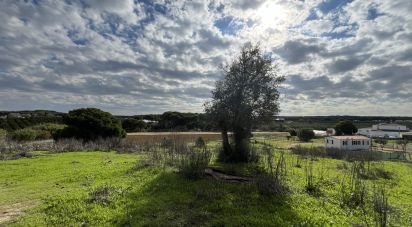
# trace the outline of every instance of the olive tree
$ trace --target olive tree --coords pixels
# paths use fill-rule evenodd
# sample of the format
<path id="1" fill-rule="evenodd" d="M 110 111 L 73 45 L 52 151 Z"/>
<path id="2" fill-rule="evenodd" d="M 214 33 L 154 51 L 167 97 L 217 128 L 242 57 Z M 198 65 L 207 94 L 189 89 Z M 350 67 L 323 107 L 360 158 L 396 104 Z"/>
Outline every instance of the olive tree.
<path id="1" fill-rule="evenodd" d="M 233 162 L 247 162 L 249 157 L 249 140 L 253 125 L 259 121 L 274 117 L 280 111 L 278 100 L 280 95 L 278 89 L 279 85 L 284 81 L 284 77 L 278 75 L 275 67 L 270 56 L 264 55 L 258 45 L 245 45 L 241 50 L 239 55 L 231 64 L 224 68 L 224 78 L 216 82 L 216 86 L 212 93 L 212 100 L 205 104 L 205 110 L 212 118 L 216 122 L 222 133 L 223 147 L 223 155 L 224 161 Z M 229 141 L 228 132 L 233 131 L 233 138 L 232 145 Z"/>

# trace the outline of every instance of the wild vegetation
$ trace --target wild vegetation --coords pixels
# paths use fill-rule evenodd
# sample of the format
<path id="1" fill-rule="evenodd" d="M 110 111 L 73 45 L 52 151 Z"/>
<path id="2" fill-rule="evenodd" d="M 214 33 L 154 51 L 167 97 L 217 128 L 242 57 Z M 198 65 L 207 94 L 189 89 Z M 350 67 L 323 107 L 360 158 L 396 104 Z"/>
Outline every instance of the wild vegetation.
<path id="1" fill-rule="evenodd" d="M 412 199 L 407 195 L 412 192 L 411 163 L 405 163 L 374 160 L 366 161 L 332 159 L 325 156 L 317 156 L 312 153 L 295 154 L 288 151 L 286 146 L 299 141 L 286 140 L 285 136 L 261 139 L 252 139 L 252 149 L 258 157 L 255 162 L 239 164 L 222 163 L 217 160 L 218 151 L 221 146 L 219 142 L 204 143 L 200 140 L 191 142 L 169 140 L 159 144 L 135 144 L 135 150 L 131 149 L 128 154 L 109 152 L 69 152 L 50 154 L 42 152 L 33 152 L 34 158 L 25 158 L 0 162 L 0 209 L 4 210 L 14 204 L 30 204 L 30 209 L 24 211 L 24 215 L 14 218 L 10 225 L 50 225 L 54 226 L 83 225 L 111 225 L 115 226 L 166 225 L 172 226 L 191 225 L 246 225 L 263 226 L 296 225 L 394 225 L 407 226 L 411 225 Z M 306 147 L 307 143 L 301 143 L 301 147 Z M 213 172 L 203 171 L 210 168 Z M 73 151 L 82 147 L 74 147 Z"/>

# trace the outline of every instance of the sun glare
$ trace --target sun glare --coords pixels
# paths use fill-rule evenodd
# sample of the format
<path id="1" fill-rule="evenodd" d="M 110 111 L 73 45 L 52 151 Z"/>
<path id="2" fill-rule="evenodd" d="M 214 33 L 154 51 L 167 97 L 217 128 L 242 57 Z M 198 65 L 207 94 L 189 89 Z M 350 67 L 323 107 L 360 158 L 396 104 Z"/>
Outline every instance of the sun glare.
<path id="1" fill-rule="evenodd" d="M 284 8 L 282 6 L 272 2 L 268 2 L 268 3 L 262 5 L 257 11 L 257 18 L 259 18 L 260 22 L 261 25 L 269 27 L 277 25 L 280 25 L 286 21 L 288 17 L 288 14 Z"/>

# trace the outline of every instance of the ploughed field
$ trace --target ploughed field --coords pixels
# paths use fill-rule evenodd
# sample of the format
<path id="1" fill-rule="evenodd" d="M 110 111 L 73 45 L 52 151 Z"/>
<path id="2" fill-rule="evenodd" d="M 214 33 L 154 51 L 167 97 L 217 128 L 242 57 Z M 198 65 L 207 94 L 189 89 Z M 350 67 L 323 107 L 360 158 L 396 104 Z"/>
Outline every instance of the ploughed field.
<path id="1" fill-rule="evenodd" d="M 287 187 L 287 193 L 262 193 L 262 186 L 252 183 L 227 182 L 205 176 L 198 180 L 188 179 L 169 166 L 157 166 L 148 161 L 150 155 L 145 153 L 129 154 L 120 154 L 113 152 L 73 152 L 52 154 L 40 153 L 31 158 L 23 158 L 16 160 L 0 161 L 0 225 L 19 226 L 181 226 L 275 226 L 311 225 L 322 226 L 328 225 L 343 226 L 359 225 L 368 226 L 376 224 L 374 206 L 376 188 L 384 186 L 388 202 L 388 224 L 398 226 L 412 226 L 412 163 L 392 161 L 367 162 L 367 168 L 385 170 L 383 174 L 363 180 L 365 192 L 363 206 L 350 207 L 342 203 L 342 184 L 350 178 L 354 162 L 325 158 L 299 156 L 286 151 L 284 155 L 285 165 L 285 183 Z M 217 163 L 213 155 L 210 165 L 221 168 L 228 173 L 244 176 L 253 176 L 264 168 L 266 157 L 262 157 L 258 165 L 252 164 L 227 164 Z M 280 160 L 279 151 L 300 142 L 266 137 L 255 139 L 257 144 L 264 141 L 273 145 L 275 149 L 274 162 Z M 310 191 L 307 186 L 310 176 L 316 190 Z M 214 148 L 218 142 L 210 142 L 207 147 Z M 323 140 L 314 140 L 315 145 Z M 311 146 L 312 143 L 306 143 L 302 146 Z M 308 176 L 309 167 L 312 174 Z"/>

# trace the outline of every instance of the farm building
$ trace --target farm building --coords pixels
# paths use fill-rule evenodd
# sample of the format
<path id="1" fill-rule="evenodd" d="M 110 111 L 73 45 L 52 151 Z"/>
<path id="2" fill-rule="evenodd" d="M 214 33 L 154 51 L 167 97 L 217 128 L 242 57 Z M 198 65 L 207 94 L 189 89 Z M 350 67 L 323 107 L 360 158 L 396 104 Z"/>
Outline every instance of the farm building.
<path id="1" fill-rule="evenodd" d="M 344 150 L 368 150 L 371 144 L 370 138 L 364 136 L 356 135 L 354 136 L 334 136 L 326 137 L 325 140 L 325 147 L 328 148 L 332 148 Z"/>
<path id="2" fill-rule="evenodd" d="M 409 132 L 409 130 L 406 126 L 397 124 L 390 124 L 383 123 L 379 124 L 376 124 L 369 128 L 362 128 L 358 129 L 358 134 L 363 135 L 370 137 L 376 138 L 379 137 L 384 138 L 382 137 L 393 138 L 401 138 L 403 132 Z"/>

